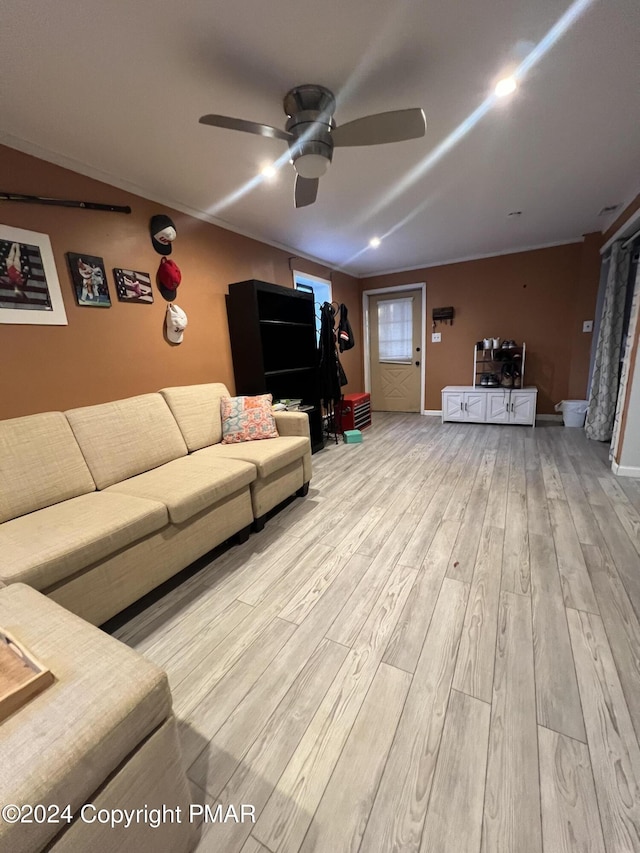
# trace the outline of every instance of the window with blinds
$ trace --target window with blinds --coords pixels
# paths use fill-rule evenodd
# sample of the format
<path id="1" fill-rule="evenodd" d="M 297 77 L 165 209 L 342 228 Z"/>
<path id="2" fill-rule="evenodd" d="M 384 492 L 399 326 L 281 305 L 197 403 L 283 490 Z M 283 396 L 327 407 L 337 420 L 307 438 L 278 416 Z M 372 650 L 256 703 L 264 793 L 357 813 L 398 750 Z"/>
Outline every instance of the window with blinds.
<path id="1" fill-rule="evenodd" d="M 316 323 L 316 332 L 317 342 L 319 342 L 321 325 L 320 312 L 320 308 L 324 302 L 332 302 L 332 288 L 331 281 L 323 279 L 293 270 L 293 276 L 294 286 L 296 290 L 312 293 L 314 296 Z"/>
<path id="2" fill-rule="evenodd" d="M 378 320 L 379 362 L 386 363 L 408 364 L 412 362 L 413 341 L 413 320 L 412 316 L 413 302 L 413 297 L 406 297 L 386 300 L 378 302 Z"/>

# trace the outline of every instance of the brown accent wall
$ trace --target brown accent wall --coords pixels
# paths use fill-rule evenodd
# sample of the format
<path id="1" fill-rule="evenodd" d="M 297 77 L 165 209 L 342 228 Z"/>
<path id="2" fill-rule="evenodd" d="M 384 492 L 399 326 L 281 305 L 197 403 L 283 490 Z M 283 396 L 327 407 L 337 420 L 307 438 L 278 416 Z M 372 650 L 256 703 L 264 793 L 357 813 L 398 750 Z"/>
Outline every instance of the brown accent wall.
<path id="1" fill-rule="evenodd" d="M 476 342 L 486 336 L 497 336 L 527 343 L 525 384 L 538 386 L 538 413 L 554 413 L 554 404 L 565 398 L 582 398 L 586 391 L 591 335 L 582 333 L 582 320 L 593 319 L 598 282 L 600 234 L 591 236 L 584 242 L 368 278 L 361 281 L 361 290 L 427 281 L 426 409 L 441 409 L 441 388 L 451 384 L 471 385 L 473 370 L 473 349 Z M 442 343 L 431 344 L 431 315 L 433 307 L 455 307 L 455 319 L 452 326 L 439 324 L 436 330 L 442 333 Z"/>
<path id="2" fill-rule="evenodd" d="M 585 236 L 580 256 L 579 276 L 573 304 L 573 315 L 571 319 L 571 355 L 567 399 L 584 399 L 587 391 L 588 377 L 591 349 L 593 341 L 593 333 L 583 333 L 582 328 L 583 320 L 594 320 L 599 283 L 601 259 L 599 250 L 602 242 L 602 234 L 595 232 Z"/>
<path id="3" fill-rule="evenodd" d="M 0 376 L 0 418 L 87 405 L 152 391 L 165 386 L 222 380 L 233 390 L 234 386 L 224 295 L 230 282 L 253 278 L 292 287 L 290 254 L 9 148 L 0 146 L 0 185 L 5 191 L 132 206 L 132 215 L 0 202 L 0 223 L 44 233 L 50 237 L 68 319 L 68 326 L 0 325 L 0 344 L 4 359 Z M 151 215 L 165 211 L 174 221 L 178 234 L 171 257 L 181 268 L 183 279 L 175 300 L 188 314 L 189 322 L 182 345 L 172 346 L 164 337 L 166 303 L 156 290 L 153 305 L 119 303 L 112 275 L 113 267 L 130 268 L 155 274 L 161 257 L 151 247 L 148 226 Z M 107 309 L 79 307 L 76 303 L 64 253 L 70 251 L 103 257 L 113 305 Z M 347 303 L 356 337 L 356 348 L 344 355 L 343 362 L 350 382 L 346 392 L 362 389 L 361 302 L 357 279 L 338 273 L 332 274 L 334 299 Z M 295 261 L 296 268 L 327 278 L 327 269 L 311 262 Z"/>

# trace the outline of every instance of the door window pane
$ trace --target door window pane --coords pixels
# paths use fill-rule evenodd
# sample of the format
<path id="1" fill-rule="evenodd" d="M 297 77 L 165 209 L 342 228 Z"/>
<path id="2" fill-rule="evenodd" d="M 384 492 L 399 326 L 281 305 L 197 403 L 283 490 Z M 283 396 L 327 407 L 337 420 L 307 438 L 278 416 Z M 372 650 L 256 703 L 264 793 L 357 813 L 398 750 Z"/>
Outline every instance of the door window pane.
<path id="1" fill-rule="evenodd" d="M 316 322 L 316 333 L 317 341 L 319 344 L 319 339 L 321 326 L 320 309 L 324 302 L 331 302 L 332 296 L 331 282 L 301 273 L 297 271 L 293 271 L 293 277 L 295 289 L 314 294 L 314 303 Z"/>
<path id="2" fill-rule="evenodd" d="M 379 362 L 406 363 L 411 363 L 413 346 L 413 322 L 412 315 L 413 301 L 413 297 L 410 297 L 378 301 L 378 320 Z"/>

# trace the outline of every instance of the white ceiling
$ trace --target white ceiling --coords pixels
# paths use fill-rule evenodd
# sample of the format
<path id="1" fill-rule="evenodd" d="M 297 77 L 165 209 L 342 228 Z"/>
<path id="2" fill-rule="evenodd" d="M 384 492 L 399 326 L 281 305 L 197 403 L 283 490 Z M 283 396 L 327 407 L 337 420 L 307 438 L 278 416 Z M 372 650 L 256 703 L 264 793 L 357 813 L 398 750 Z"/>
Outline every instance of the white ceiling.
<path id="1" fill-rule="evenodd" d="M 441 157 L 443 144 L 482 103 L 496 79 L 525 59 L 569 8 L 569 0 L 323 0 L 227 0 L 109 0 L 100 4 L 79 0 L 4 0 L 0 44 L 0 141 L 246 233 L 361 275 L 570 240 L 608 226 L 614 217 L 597 217 L 602 206 L 631 200 L 640 188 L 640 3 L 636 0 L 579 0 L 583 12 L 525 75 L 516 94 L 494 106 Z M 371 113 L 416 106 L 425 108 L 427 131 L 425 139 L 376 147 L 336 149 L 330 170 L 321 180 L 317 204 L 296 211 L 293 207 L 293 168 L 286 162 L 274 183 L 261 183 L 234 201 L 224 201 L 286 150 L 283 142 L 197 124 L 202 113 L 220 113 L 284 127 L 283 96 L 290 87 L 317 82 L 337 93 L 337 124 Z M 372 235 L 386 236 L 378 250 L 366 248 Z M 519 219 L 506 218 L 511 210 L 523 210 Z M 0 189 L 20 193 L 20 185 Z"/>

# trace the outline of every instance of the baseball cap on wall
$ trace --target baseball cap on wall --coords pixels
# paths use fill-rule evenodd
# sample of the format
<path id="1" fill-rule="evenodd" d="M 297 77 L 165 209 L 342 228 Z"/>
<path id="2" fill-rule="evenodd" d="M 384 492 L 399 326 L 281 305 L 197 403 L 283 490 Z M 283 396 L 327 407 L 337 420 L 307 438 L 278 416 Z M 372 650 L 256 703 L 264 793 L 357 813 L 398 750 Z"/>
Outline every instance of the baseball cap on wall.
<path id="1" fill-rule="evenodd" d="M 183 341 L 184 330 L 189 322 L 186 314 L 177 304 L 170 304 L 167 306 L 166 325 L 166 330 L 167 338 L 170 342 L 178 344 Z"/>
<path id="2" fill-rule="evenodd" d="M 172 251 L 172 242 L 176 239 L 177 233 L 173 221 L 167 216 L 163 214 L 153 216 L 150 221 L 150 231 L 153 247 L 158 254 L 169 255 Z"/>
<path id="3" fill-rule="evenodd" d="M 175 262 L 166 258 L 162 258 L 157 274 L 159 285 L 169 291 L 175 291 L 181 282 L 181 271 Z"/>

